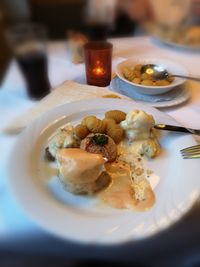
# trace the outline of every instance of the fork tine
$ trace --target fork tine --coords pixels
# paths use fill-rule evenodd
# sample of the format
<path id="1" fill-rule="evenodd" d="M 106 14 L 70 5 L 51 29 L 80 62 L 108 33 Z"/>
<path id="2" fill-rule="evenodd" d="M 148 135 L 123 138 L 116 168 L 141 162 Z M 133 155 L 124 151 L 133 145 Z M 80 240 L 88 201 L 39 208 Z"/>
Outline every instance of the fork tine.
<path id="1" fill-rule="evenodd" d="M 200 151 L 200 146 L 198 147 L 193 148 L 189 149 L 185 149 L 184 151 L 184 149 L 179 151 L 182 153 L 189 152 L 191 152 Z"/>
<path id="2" fill-rule="evenodd" d="M 200 145 L 196 145 L 194 146 L 188 147 L 184 149 L 180 150 L 180 152 L 183 158 L 186 159 L 191 159 L 200 158 Z"/>
<path id="3" fill-rule="evenodd" d="M 200 158 L 200 154 L 197 154 L 197 155 L 183 156 L 183 159 L 191 159 Z"/>
<path id="4" fill-rule="evenodd" d="M 182 152 L 191 151 L 199 150 L 200 149 L 200 145 L 197 145 L 189 147 L 179 150 Z"/>
<path id="5" fill-rule="evenodd" d="M 191 151 L 187 152 L 189 151 L 185 152 L 181 152 L 182 157 L 183 156 L 192 155 L 200 154 L 200 150 L 195 150 L 197 151 Z"/>
<path id="6" fill-rule="evenodd" d="M 200 154 L 200 150 L 196 151 L 190 152 L 181 152 L 182 156 L 186 156 L 189 155 L 187 156 L 194 155 Z"/>
<path id="7" fill-rule="evenodd" d="M 185 153 L 192 152 L 200 151 L 200 148 L 196 148 L 194 149 L 182 150 L 181 153 Z"/>

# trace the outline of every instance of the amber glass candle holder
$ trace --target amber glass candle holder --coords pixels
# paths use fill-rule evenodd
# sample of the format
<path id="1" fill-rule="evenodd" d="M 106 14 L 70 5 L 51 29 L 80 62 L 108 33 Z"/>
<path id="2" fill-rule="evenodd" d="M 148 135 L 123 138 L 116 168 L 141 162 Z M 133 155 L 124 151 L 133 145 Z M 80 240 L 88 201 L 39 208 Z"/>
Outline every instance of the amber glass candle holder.
<path id="1" fill-rule="evenodd" d="M 112 47 L 113 47 L 111 43 L 99 41 L 100 42 L 89 42 L 84 46 L 85 56 L 85 64 L 86 74 L 87 84 L 92 85 L 103 87 L 109 85 L 111 80 L 112 57 Z"/>

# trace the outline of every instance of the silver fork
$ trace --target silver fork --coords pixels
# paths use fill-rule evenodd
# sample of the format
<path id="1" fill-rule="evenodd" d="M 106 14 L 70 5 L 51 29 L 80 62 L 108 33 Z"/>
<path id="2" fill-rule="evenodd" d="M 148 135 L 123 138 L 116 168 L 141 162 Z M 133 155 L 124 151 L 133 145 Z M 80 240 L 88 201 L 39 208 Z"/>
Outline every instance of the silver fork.
<path id="1" fill-rule="evenodd" d="M 197 145 L 193 146 L 180 150 L 181 153 L 184 159 L 187 159 L 200 158 L 200 145 Z"/>

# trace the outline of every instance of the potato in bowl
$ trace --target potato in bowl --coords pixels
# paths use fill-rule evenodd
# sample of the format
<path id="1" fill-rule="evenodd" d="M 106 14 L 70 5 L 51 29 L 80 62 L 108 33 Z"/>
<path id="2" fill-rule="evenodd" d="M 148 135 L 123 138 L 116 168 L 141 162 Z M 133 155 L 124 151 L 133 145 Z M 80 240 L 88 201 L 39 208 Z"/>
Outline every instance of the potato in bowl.
<path id="1" fill-rule="evenodd" d="M 175 78 L 170 75 L 168 80 L 159 80 L 155 81 L 146 73 L 141 73 L 141 69 L 143 65 L 150 64 L 156 64 L 161 66 L 166 69 L 169 73 L 173 74 L 177 74 L 188 75 L 187 71 L 182 65 L 167 60 L 161 59 L 150 58 L 140 59 L 136 58 L 132 58 L 122 62 L 117 65 L 116 72 L 117 76 L 122 80 L 127 83 L 133 85 L 133 90 L 137 91 L 138 93 L 150 95 L 156 95 L 163 94 L 173 89 L 178 86 L 180 86 L 187 80 L 180 78 Z"/>
<path id="2" fill-rule="evenodd" d="M 174 81 L 174 77 L 171 75 L 166 79 L 161 79 L 157 80 L 153 79 L 151 75 L 147 73 L 144 73 L 141 71 L 143 66 L 142 64 L 138 64 L 131 68 L 129 67 L 124 67 L 123 72 L 124 78 L 131 82 L 147 86 L 165 86 L 170 84 Z"/>

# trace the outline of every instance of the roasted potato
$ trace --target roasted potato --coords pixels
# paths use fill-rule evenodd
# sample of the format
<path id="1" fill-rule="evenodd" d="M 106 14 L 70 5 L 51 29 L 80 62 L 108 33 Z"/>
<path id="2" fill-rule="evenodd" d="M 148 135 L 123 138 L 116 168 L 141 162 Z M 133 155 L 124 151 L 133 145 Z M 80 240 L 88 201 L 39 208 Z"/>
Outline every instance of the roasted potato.
<path id="1" fill-rule="evenodd" d="M 170 82 L 166 80 L 158 80 L 155 82 L 156 86 L 165 86 L 170 84 Z"/>
<path id="2" fill-rule="evenodd" d="M 141 83 L 141 79 L 139 78 L 135 78 L 131 81 L 137 84 L 140 84 Z"/>
<path id="3" fill-rule="evenodd" d="M 142 65 L 143 64 L 138 64 L 135 66 L 135 70 L 140 71 L 141 71 Z"/>
<path id="4" fill-rule="evenodd" d="M 174 81 L 174 77 L 170 74 L 167 80 L 163 80 L 155 81 L 150 74 L 141 72 L 142 66 L 141 64 L 138 64 L 134 66 L 136 67 L 124 67 L 123 72 L 124 78 L 125 78 L 131 82 L 132 82 L 136 84 L 140 84 L 148 86 L 164 86 L 168 85 Z"/>
<path id="5" fill-rule="evenodd" d="M 124 133 L 123 129 L 118 125 L 116 124 L 114 124 L 109 127 L 107 127 L 106 132 L 106 134 L 112 138 L 115 142 L 117 144 L 123 139 Z"/>
<path id="6" fill-rule="evenodd" d="M 126 113 L 122 111 L 118 110 L 111 110 L 107 112 L 106 111 L 105 116 L 106 118 L 113 119 L 116 123 L 120 123 L 121 121 L 125 120 L 126 116 Z"/>
<path id="7" fill-rule="evenodd" d="M 133 71 L 134 77 L 135 78 L 141 78 L 141 72 L 139 70 L 135 70 Z"/>
<path id="8" fill-rule="evenodd" d="M 90 133 L 86 125 L 78 124 L 80 125 L 77 125 L 74 129 L 75 134 L 78 138 L 83 139 Z"/>
<path id="9" fill-rule="evenodd" d="M 124 77 L 130 81 L 133 80 L 134 76 L 135 78 L 133 71 L 129 68 L 124 68 L 123 73 Z"/>
<path id="10" fill-rule="evenodd" d="M 141 80 L 146 80 L 151 78 L 151 76 L 149 74 L 145 73 L 144 72 L 141 76 Z"/>
<path id="11" fill-rule="evenodd" d="M 81 124 L 86 126 L 86 121 L 94 119 L 96 119 L 96 117 L 94 116 L 87 116 L 86 118 L 85 116 L 81 122 Z"/>
<path id="12" fill-rule="evenodd" d="M 153 81 L 149 79 L 145 79 L 147 80 L 143 80 L 141 83 L 142 85 L 151 86 L 153 85 Z"/>
<path id="13" fill-rule="evenodd" d="M 106 129 L 104 130 L 106 131 L 107 128 L 111 127 L 111 126 L 116 124 L 115 120 L 114 120 L 110 118 L 104 118 L 103 121 L 105 124 Z"/>
<path id="14" fill-rule="evenodd" d="M 91 133 L 104 133 L 106 128 L 106 127 L 105 123 L 101 120 L 97 118 L 94 116 L 89 116 L 83 119 L 81 124 L 85 125 Z"/>

